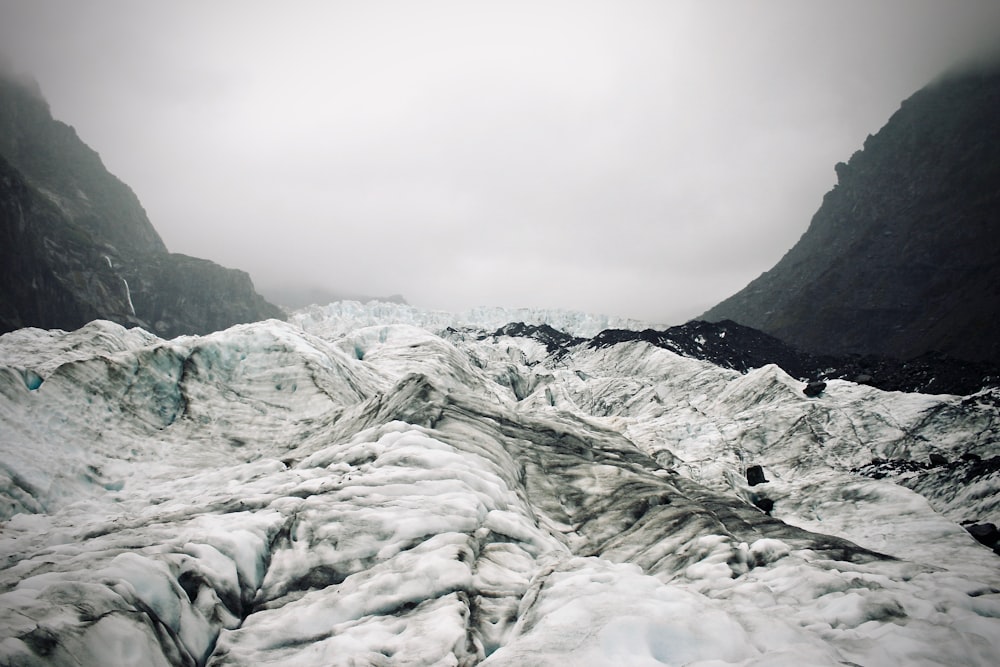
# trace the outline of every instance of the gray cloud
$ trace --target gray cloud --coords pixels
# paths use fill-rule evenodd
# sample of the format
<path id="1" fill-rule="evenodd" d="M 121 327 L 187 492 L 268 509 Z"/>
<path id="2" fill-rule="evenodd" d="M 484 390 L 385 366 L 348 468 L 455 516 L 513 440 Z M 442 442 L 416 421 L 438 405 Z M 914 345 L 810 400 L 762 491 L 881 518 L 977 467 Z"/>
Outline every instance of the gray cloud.
<path id="1" fill-rule="evenodd" d="M 415 305 L 458 309 L 481 304 L 567 307 L 675 323 L 696 315 L 773 265 L 803 231 L 835 178 L 832 166 L 858 149 L 907 96 L 949 67 L 991 49 L 1000 34 L 1000 6 L 996 2 L 890 0 L 821 6 L 798 2 L 472 2 L 260 3 L 0 2 L 0 44 L 17 66 L 36 76 L 57 117 L 73 125 L 113 171 L 134 188 L 170 248 L 249 270 L 259 285 L 295 283 L 370 294 L 402 293 Z"/>

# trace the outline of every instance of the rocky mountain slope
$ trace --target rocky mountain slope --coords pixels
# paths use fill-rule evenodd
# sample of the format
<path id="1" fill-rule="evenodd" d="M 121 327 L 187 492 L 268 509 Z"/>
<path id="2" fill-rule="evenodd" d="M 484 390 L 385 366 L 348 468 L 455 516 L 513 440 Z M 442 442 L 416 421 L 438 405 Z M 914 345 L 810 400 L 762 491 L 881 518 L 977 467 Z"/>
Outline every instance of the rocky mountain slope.
<path id="1" fill-rule="evenodd" d="M 205 333 L 237 323 L 282 316 L 282 312 L 258 296 L 247 273 L 224 268 L 210 262 L 168 252 L 132 190 L 106 170 L 98 154 L 80 140 L 73 128 L 53 119 L 37 85 L 0 73 L 0 284 L 0 332 L 29 326 L 74 329 L 96 318 L 140 326 L 168 337 L 189 333 Z"/>
<path id="2" fill-rule="evenodd" d="M 388 322 L 351 330 L 313 318 L 308 327 L 272 321 L 237 326 L 208 336 L 163 340 L 144 331 L 96 321 L 73 333 L 25 329 L 0 336 L 0 661 L 21 665 L 680 665 L 995 665 L 1000 648 L 1000 561 L 992 549 L 1000 516 L 1000 410 L 988 394 L 963 397 L 896 393 L 836 379 L 811 399 L 798 381 L 771 365 L 742 374 L 638 340 L 586 345 L 549 327 L 514 325 L 491 332 L 469 321 L 437 331 Z"/>
<path id="3" fill-rule="evenodd" d="M 701 319 L 712 321 L 728 319 L 764 331 L 809 352 L 828 354 L 875 354 L 907 359 L 933 350 L 963 360 L 1000 362 L 1000 341 L 995 327 L 1000 318 L 1000 66 L 955 74 L 933 83 L 907 99 L 879 132 L 865 141 L 864 148 L 836 167 L 839 183 L 828 193 L 801 239 L 776 265 L 733 296 L 706 312 Z"/>
<path id="4" fill-rule="evenodd" d="M 878 355 L 818 355 L 807 353 L 763 332 L 728 320 L 718 322 L 693 321 L 663 330 L 646 329 L 641 331 L 610 329 L 601 332 L 586 343 L 593 347 L 602 347 L 634 340 L 640 340 L 685 356 L 711 362 L 720 366 L 744 372 L 771 364 L 777 365 L 791 376 L 804 381 L 820 381 L 842 379 L 864 384 L 888 391 L 899 391 L 935 394 L 971 394 L 986 388 L 1000 387 L 1000 365 L 988 362 L 962 361 L 936 353 L 928 353 L 906 360 Z"/>

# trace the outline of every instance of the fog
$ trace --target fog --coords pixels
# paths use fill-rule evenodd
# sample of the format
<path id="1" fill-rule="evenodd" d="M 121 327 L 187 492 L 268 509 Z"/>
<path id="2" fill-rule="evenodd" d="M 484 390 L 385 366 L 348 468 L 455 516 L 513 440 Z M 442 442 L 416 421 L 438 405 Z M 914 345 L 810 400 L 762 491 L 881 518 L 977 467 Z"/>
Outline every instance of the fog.
<path id="1" fill-rule="evenodd" d="M 247 270 L 260 288 L 317 287 L 341 294 L 402 295 L 414 305 L 455 310 L 481 305 L 569 308 L 673 324 L 696 316 L 774 265 L 802 234 L 835 179 L 834 168 L 883 125 L 906 97 L 948 69 L 981 55 L 1000 40 L 1000 2 L 889 0 L 880 2 L 386 2 L 0 2 L 0 52 L 37 80 L 56 117 L 68 123 L 137 194 L 170 249 Z"/>

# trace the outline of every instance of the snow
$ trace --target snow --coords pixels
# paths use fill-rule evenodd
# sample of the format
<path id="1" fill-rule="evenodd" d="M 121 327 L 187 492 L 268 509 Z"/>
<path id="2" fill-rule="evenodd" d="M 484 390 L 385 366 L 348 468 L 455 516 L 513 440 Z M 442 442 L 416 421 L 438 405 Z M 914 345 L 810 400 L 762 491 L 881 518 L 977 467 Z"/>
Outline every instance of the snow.
<path id="1" fill-rule="evenodd" d="M 1000 478 L 986 465 L 968 482 L 969 468 L 945 467 L 876 480 L 854 472 L 875 458 L 924 462 L 929 455 L 997 457 L 998 408 L 959 397 L 892 393 L 837 380 L 817 399 L 803 396 L 800 384 L 773 366 L 739 374 L 636 341 L 605 348 L 575 347 L 565 355 L 550 355 L 534 340 L 446 331 L 447 326 L 493 330 L 524 313 L 485 310 L 452 318 L 392 304 L 345 304 L 300 312 L 291 323 L 268 321 L 170 341 L 101 321 L 72 332 L 23 329 L 0 339 L 0 664 L 105 665 L 148 664 L 581 665 L 995 665 L 1000 657 L 1000 559 L 970 537 L 959 522 L 1000 522 Z M 769 482 L 749 487 L 744 471 L 761 464 Z M 754 506 L 764 498 L 774 502 L 770 516 Z M 590 323 L 587 317 L 562 314 L 562 322 Z"/>

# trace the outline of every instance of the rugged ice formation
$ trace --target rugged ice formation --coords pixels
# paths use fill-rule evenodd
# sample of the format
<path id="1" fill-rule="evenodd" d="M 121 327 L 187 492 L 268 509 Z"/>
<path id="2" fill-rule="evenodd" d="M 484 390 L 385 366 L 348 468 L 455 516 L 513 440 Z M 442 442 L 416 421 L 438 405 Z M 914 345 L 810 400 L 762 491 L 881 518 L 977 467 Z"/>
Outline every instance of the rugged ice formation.
<path id="1" fill-rule="evenodd" d="M 315 310 L 309 327 L 273 321 L 237 326 L 214 335 L 167 340 L 100 321 L 73 332 L 19 330 L 0 338 L 0 664 L 25 665 L 567 665 L 996 665 L 1000 656 L 1000 559 L 959 524 L 1000 522 L 998 472 L 985 463 L 998 454 L 998 408 L 989 398 L 892 393 L 835 380 L 815 399 L 802 394 L 802 385 L 773 365 L 742 374 L 635 341 L 598 349 L 580 345 L 558 354 L 529 338 L 386 323 L 347 331 L 342 322 L 319 322 Z M 874 460 L 911 463 L 880 479 L 860 474 Z M 746 468 L 761 465 L 768 482 L 749 486 Z"/>
<path id="2" fill-rule="evenodd" d="M 457 313 L 421 309 L 405 304 L 375 301 L 364 303 L 347 300 L 320 306 L 313 305 L 293 313 L 291 319 L 304 329 L 320 335 L 331 336 L 345 335 L 356 329 L 368 326 L 392 324 L 409 324 L 437 332 L 448 327 L 460 328 L 471 327 L 493 331 L 511 322 L 522 322 L 530 325 L 547 324 L 559 330 L 575 336 L 592 337 L 606 329 L 623 329 L 642 330 L 653 325 L 638 320 L 555 309 L 480 307 Z"/>

